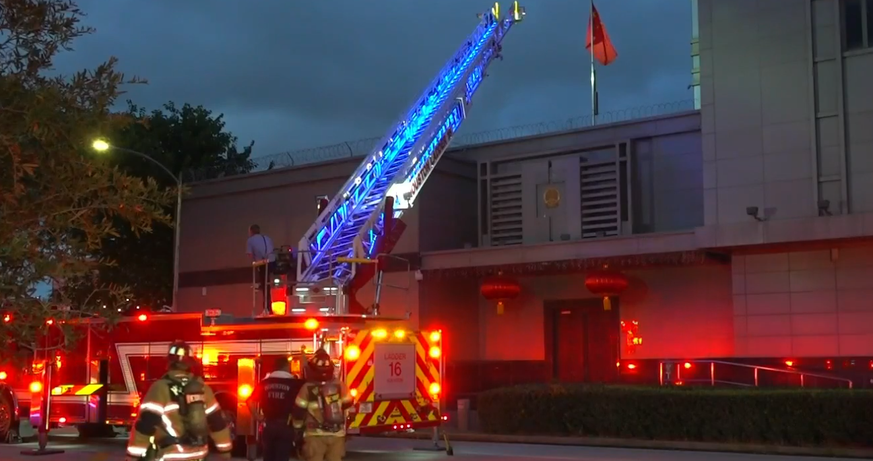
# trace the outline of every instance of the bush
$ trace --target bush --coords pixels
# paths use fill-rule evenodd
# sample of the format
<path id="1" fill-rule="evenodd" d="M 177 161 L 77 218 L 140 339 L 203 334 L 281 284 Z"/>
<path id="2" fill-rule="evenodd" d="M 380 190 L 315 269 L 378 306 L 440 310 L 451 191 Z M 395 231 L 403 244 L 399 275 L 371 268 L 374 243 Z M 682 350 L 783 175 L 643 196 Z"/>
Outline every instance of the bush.
<path id="1" fill-rule="evenodd" d="M 731 442 L 808 446 L 873 446 L 873 392 L 864 390 L 740 389 L 686 388 L 679 387 L 663 388 L 583 385 L 531 385 L 496 389 L 482 393 L 478 399 L 478 415 L 483 430 L 488 433 L 505 434 L 602 437 L 703 442 Z"/>

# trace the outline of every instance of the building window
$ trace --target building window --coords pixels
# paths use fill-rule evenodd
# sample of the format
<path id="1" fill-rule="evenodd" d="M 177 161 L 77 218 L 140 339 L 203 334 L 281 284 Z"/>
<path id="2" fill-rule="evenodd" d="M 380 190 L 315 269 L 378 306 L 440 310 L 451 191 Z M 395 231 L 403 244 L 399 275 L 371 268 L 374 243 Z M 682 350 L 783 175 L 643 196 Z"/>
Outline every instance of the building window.
<path id="1" fill-rule="evenodd" d="M 844 51 L 850 51 L 868 48 L 873 48 L 873 0 L 842 0 L 842 9 L 843 47 Z"/>
<path id="2" fill-rule="evenodd" d="M 689 87 L 692 89 L 694 101 L 694 109 L 701 109 L 700 90 L 700 67 L 699 44 L 699 17 L 698 0 L 691 0 L 692 12 L 692 36 L 691 45 L 692 67 L 692 81 Z"/>

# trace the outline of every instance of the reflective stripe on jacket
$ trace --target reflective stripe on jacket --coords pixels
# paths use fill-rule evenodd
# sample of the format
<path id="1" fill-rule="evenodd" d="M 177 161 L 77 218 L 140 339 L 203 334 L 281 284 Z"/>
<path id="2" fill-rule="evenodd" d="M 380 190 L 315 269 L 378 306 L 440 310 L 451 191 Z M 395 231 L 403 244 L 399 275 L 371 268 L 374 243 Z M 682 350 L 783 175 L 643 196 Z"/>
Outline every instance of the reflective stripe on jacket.
<path id="1" fill-rule="evenodd" d="M 182 417 L 179 413 L 180 406 L 174 399 L 171 391 L 172 381 L 165 376 L 153 384 L 143 398 L 135 424 L 132 428 L 127 450 L 128 457 L 144 457 L 153 443 L 158 447 L 158 459 L 177 461 L 198 460 L 208 456 L 208 446 L 187 446 L 183 443 L 185 439 L 185 429 Z M 210 436 L 219 452 L 229 452 L 232 447 L 229 429 L 211 388 L 204 384 L 204 399 Z M 172 376 L 181 378 L 200 379 L 184 372 L 174 371 Z"/>

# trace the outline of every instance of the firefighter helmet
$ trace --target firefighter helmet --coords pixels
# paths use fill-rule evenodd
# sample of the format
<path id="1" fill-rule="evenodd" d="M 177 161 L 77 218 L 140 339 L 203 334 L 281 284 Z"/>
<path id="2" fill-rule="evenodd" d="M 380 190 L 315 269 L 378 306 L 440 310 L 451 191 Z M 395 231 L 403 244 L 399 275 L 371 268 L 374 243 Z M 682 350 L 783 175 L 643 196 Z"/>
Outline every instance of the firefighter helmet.
<path id="1" fill-rule="evenodd" d="M 326 381 L 332 379 L 334 374 L 334 363 L 328 352 L 323 349 L 319 349 L 309 361 L 309 367 L 312 374 L 311 375 L 314 380 L 321 381 Z"/>
<path id="2" fill-rule="evenodd" d="M 192 348 L 184 340 L 175 340 L 170 346 L 168 353 L 168 360 L 170 368 L 182 368 L 187 369 L 193 366 L 194 362 L 194 356 Z"/>

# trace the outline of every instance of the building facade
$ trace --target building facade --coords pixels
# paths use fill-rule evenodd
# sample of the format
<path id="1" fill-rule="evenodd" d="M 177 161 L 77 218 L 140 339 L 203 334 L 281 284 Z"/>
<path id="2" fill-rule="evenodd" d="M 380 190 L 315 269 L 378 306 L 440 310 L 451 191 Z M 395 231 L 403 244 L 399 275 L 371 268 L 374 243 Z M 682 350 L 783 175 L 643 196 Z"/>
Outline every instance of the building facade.
<path id="1" fill-rule="evenodd" d="M 403 218 L 409 227 L 393 253 L 408 265 L 385 276 L 383 315 L 409 315 L 420 327 L 444 327 L 454 394 L 473 393 L 484 388 L 521 382 L 662 379 L 665 360 L 689 361 L 686 376 L 707 359 L 859 376 L 873 369 L 873 195 L 873 0 L 696 0 L 692 44 L 692 83 L 699 110 L 554 134 L 465 147 L 449 152 L 429 181 L 416 208 Z M 252 309 L 251 275 L 243 244 L 248 226 L 257 222 L 277 244 L 294 245 L 316 217 L 315 197 L 335 193 L 358 162 L 354 159 L 280 169 L 194 185 L 183 206 L 180 306 L 186 310 L 220 309 L 246 316 Z M 629 283 L 606 310 L 600 297 L 585 288 L 586 275 L 605 269 L 622 275 Z M 505 300 L 504 314 L 479 294 L 484 280 L 498 275 L 518 283 L 519 296 Z"/>

